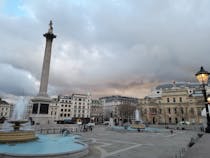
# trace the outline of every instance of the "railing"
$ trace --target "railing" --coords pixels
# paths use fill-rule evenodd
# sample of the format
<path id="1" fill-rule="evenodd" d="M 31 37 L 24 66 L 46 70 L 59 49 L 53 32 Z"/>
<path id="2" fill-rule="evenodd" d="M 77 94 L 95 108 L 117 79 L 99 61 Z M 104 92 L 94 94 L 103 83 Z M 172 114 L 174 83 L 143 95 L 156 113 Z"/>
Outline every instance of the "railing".
<path id="1" fill-rule="evenodd" d="M 64 129 L 69 131 L 71 133 L 76 133 L 80 132 L 79 128 L 75 127 L 71 127 L 67 128 L 44 128 L 36 129 L 36 133 L 41 134 L 62 134 L 62 132 Z"/>

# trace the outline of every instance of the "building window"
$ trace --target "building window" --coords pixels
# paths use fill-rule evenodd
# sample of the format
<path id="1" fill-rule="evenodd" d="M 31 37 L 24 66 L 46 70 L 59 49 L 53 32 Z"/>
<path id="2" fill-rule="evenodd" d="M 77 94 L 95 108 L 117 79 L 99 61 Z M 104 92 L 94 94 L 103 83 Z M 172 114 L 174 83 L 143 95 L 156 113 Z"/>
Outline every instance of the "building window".
<path id="1" fill-rule="evenodd" d="M 169 117 L 169 123 L 171 123 L 171 117 Z"/>
<path id="2" fill-rule="evenodd" d="M 176 98 L 173 98 L 173 102 L 175 103 L 176 102 Z"/>
<path id="3" fill-rule="evenodd" d="M 176 114 L 177 113 L 177 109 L 175 107 L 174 109 L 174 113 Z"/>
<path id="4" fill-rule="evenodd" d="M 68 109 L 65 109 L 65 113 L 67 110 Z"/>
<path id="5" fill-rule="evenodd" d="M 180 96 L 179 101 L 182 102 L 182 97 L 181 98 Z"/>
<path id="6" fill-rule="evenodd" d="M 162 109 L 159 109 L 159 114 L 163 113 L 162 112 Z"/>
<path id="7" fill-rule="evenodd" d="M 33 114 L 37 114 L 38 112 L 38 104 L 33 104 L 32 113 Z"/>
<path id="8" fill-rule="evenodd" d="M 49 104 L 41 104 L 40 107 L 40 114 L 48 114 L 49 106 Z"/>
<path id="9" fill-rule="evenodd" d="M 63 114 L 60 114 L 60 117 L 63 117 Z"/>
<path id="10" fill-rule="evenodd" d="M 168 104 L 170 101 L 170 99 L 168 97 L 167 100 Z"/>
<path id="11" fill-rule="evenodd" d="M 194 109 L 192 107 L 190 110 L 191 115 L 194 115 Z"/>
<path id="12" fill-rule="evenodd" d="M 168 109 L 168 113 L 171 114 L 171 111 L 169 107 Z"/>
<path id="13" fill-rule="evenodd" d="M 60 110 L 63 111 L 63 109 Z"/>
<path id="14" fill-rule="evenodd" d="M 177 124 L 178 123 L 178 119 L 176 117 L 175 119 L 175 123 Z"/>
<path id="15" fill-rule="evenodd" d="M 70 109 L 68 109 L 68 112 L 70 112 Z"/>
<path id="16" fill-rule="evenodd" d="M 181 114 L 184 114 L 184 111 L 182 106 L 181 109 Z"/>
<path id="17" fill-rule="evenodd" d="M 201 116 L 201 108 L 197 108 L 197 115 L 200 116 Z"/>

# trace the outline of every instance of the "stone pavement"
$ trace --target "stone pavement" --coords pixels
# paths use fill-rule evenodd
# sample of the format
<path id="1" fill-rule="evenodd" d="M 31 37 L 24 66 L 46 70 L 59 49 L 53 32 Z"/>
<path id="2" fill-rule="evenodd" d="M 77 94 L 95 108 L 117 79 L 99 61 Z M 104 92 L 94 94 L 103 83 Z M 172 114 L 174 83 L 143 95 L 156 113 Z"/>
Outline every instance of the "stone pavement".
<path id="1" fill-rule="evenodd" d="M 178 152 L 184 148 L 186 148 L 191 138 L 197 136 L 197 133 L 192 131 L 176 131 L 172 134 L 168 131 L 169 132 L 157 133 L 142 133 L 134 132 L 136 133 L 126 132 L 122 132 L 110 131 L 103 127 L 97 128 L 97 127 L 91 132 L 81 133 L 86 142 L 90 143 L 90 153 L 84 158 L 143 158 L 175 158 Z"/>
<path id="2" fill-rule="evenodd" d="M 189 148 L 185 154 L 184 158 L 210 158 L 210 134 L 205 134 L 190 148 Z"/>

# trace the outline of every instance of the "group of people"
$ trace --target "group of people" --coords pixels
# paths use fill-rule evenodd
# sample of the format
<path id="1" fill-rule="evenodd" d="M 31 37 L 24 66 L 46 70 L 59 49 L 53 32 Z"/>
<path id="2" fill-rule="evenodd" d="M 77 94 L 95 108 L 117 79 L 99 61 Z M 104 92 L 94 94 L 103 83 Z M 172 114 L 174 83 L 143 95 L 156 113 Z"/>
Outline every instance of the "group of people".
<path id="1" fill-rule="evenodd" d="M 87 124 L 83 124 L 80 129 L 80 131 L 85 132 L 92 131 L 93 130 L 93 126 Z"/>

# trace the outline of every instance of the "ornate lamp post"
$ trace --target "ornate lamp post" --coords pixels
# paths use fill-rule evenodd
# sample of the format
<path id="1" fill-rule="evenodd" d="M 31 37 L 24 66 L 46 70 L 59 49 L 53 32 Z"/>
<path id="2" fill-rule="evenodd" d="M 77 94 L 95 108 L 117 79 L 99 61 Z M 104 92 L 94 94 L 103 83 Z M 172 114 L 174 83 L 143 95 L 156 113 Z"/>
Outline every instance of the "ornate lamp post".
<path id="1" fill-rule="evenodd" d="M 208 83 L 208 78 L 210 73 L 207 71 L 202 67 L 201 67 L 200 71 L 198 71 L 195 75 L 198 80 L 202 86 L 202 90 L 204 98 L 205 105 L 206 111 L 207 122 L 207 126 L 205 130 L 206 133 L 210 133 L 210 119 L 208 105 L 207 97 L 206 92 L 205 85 L 209 84 Z"/>

